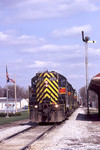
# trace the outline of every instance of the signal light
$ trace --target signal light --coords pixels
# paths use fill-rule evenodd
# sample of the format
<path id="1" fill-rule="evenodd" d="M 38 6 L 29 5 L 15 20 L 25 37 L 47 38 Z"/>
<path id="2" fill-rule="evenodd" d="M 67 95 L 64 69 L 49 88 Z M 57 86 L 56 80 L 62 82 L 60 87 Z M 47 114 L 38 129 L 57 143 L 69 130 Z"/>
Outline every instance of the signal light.
<path id="1" fill-rule="evenodd" d="M 33 107 L 37 109 L 38 107 L 38 105 L 36 105 Z"/>
<path id="2" fill-rule="evenodd" d="M 58 108 L 59 107 L 58 104 L 55 104 L 55 108 Z"/>

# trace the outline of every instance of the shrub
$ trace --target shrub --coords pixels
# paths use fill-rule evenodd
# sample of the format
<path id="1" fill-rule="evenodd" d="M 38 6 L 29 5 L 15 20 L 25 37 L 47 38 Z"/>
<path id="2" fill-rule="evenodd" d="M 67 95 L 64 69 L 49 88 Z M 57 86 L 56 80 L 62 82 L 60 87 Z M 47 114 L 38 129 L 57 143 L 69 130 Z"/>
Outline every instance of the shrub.
<path id="1" fill-rule="evenodd" d="M 5 113 L 0 113 L 0 117 L 4 117 L 8 114 Z"/>
<path id="2" fill-rule="evenodd" d="M 15 116 L 21 116 L 21 112 L 17 112 L 16 111 Z"/>
<path id="3" fill-rule="evenodd" d="M 10 118 L 12 116 L 21 116 L 21 112 L 17 112 L 15 113 L 9 113 Z M 0 117 L 6 117 L 7 115 L 7 113 L 0 113 Z"/>

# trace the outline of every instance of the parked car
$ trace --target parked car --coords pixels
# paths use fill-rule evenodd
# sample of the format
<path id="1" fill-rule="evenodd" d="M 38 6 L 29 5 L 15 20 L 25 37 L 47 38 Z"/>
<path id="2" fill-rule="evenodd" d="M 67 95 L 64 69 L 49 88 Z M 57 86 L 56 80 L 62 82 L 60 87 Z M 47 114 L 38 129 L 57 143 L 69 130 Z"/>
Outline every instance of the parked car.
<path id="1" fill-rule="evenodd" d="M 25 105 L 23 108 L 24 109 L 28 109 L 28 106 Z"/>

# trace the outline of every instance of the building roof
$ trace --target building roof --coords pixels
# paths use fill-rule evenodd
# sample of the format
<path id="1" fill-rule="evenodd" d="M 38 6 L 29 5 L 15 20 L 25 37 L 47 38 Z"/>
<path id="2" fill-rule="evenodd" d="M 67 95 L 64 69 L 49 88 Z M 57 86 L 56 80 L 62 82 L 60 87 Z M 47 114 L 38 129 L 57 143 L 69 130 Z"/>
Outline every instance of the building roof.
<path id="1" fill-rule="evenodd" d="M 99 73 L 92 78 L 100 78 L 100 73 Z"/>
<path id="2" fill-rule="evenodd" d="M 6 102 L 7 100 L 7 98 L 5 97 L 0 97 L 0 102 Z M 15 98 L 9 98 L 8 101 L 11 102 L 15 102 Z M 24 98 L 17 98 L 17 101 L 19 102 Z"/>

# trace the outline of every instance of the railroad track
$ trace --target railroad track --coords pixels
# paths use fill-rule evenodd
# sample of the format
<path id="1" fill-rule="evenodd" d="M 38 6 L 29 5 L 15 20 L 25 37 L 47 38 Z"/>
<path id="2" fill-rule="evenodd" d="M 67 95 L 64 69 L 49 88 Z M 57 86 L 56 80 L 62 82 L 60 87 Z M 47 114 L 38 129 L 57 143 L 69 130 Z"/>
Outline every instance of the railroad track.
<path id="1" fill-rule="evenodd" d="M 33 127 L 29 127 L 29 128 L 19 132 L 15 134 L 5 138 L 0 141 L 1 142 L 0 145 L 0 149 L 5 150 L 24 150 L 31 146 L 31 144 L 32 144 L 41 138 L 46 134 L 52 130 L 56 125 L 56 124 L 52 125 L 49 125 L 45 126 L 37 125 Z"/>
<path id="2" fill-rule="evenodd" d="M 18 132 L 10 135 L 10 136 L 4 138 L 0 140 L 0 143 L 5 142 L 5 141 L 18 135 L 19 134 L 24 133 L 24 132 L 29 130 L 35 127 L 36 126 L 38 125 L 34 125 L 34 126 L 29 127 Z"/>

